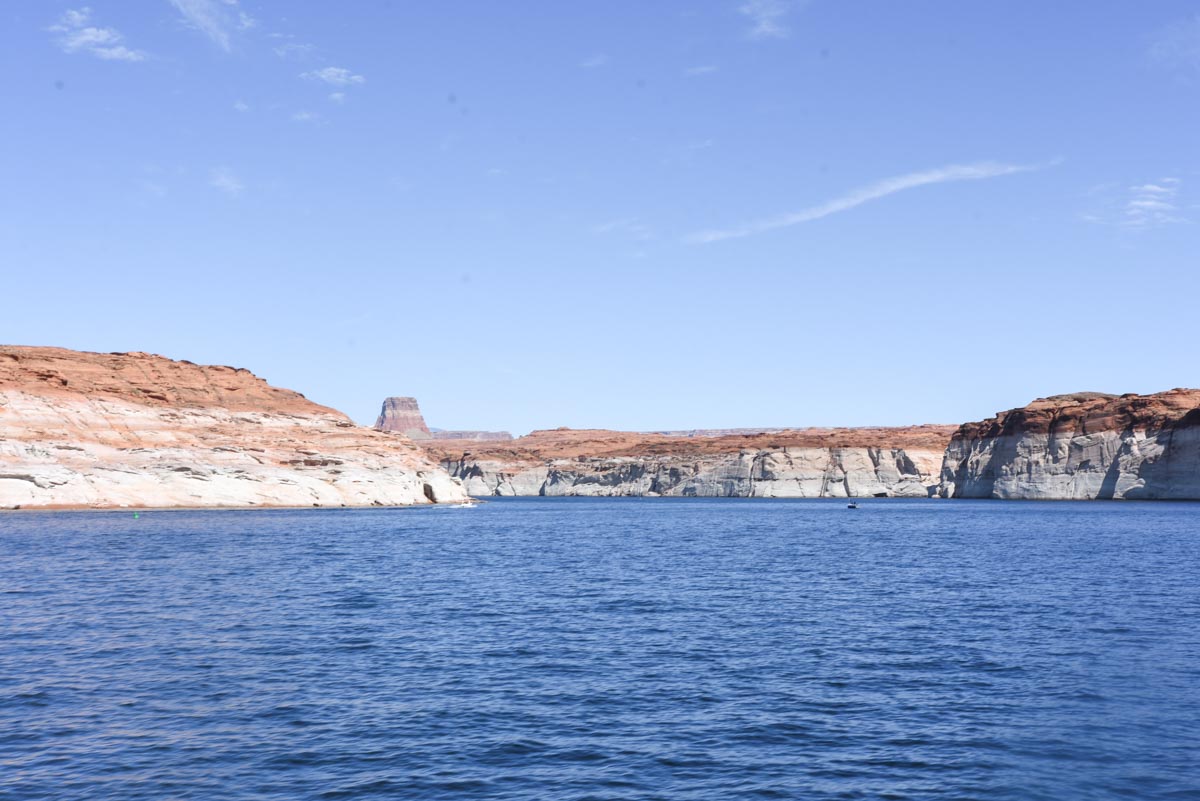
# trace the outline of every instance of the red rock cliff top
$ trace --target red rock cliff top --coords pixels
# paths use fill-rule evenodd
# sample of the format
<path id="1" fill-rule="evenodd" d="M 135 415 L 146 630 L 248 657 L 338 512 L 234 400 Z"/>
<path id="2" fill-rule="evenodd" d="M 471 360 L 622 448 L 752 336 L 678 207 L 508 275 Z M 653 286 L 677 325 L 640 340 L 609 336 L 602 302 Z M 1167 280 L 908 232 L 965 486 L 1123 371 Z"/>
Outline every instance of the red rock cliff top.
<path id="1" fill-rule="evenodd" d="M 205 366 L 140 352 L 107 354 L 75 351 L 61 348 L 0 345 L 0 389 L 17 390 L 39 395 L 81 395 L 89 397 L 107 397 L 149 405 L 200 408 L 212 408 L 282 414 L 327 414 L 346 419 L 340 412 L 313 403 L 297 392 L 275 387 L 244 369 L 225 366 Z"/>
<path id="2" fill-rule="evenodd" d="M 1118 396 L 1101 393 L 1077 393 L 1040 398 L 1023 407 L 1002 412 L 984 421 L 963 424 L 954 435 L 955 440 L 972 439 L 1009 435 L 1053 433 L 1057 435 L 1090 434 L 1108 430 L 1159 430 L 1200 425 L 1200 390 L 1179 388 L 1149 395 L 1127 394 Z"/>
<path id="3" fill-rule="evenodd" d="M 944 449 L 956 427 L 952 425 L 923 425 L 910 427 L 828 428 L 809 428 L 761 434 L 687 438 L 658 434 L 596 430 L 559 429 L 538 431 L 509 442 L 419 443 L 435 459 L 457 459 L 467 454 L 469 458 L 505 461 L 533 461 L 590 457 L 645 456 L 653 455 L 686 457 L 754 450 L 767 450 L 785 447 L 810 447 L 817 448 L 860 447 L 901 448 L 940 451 Z"/>

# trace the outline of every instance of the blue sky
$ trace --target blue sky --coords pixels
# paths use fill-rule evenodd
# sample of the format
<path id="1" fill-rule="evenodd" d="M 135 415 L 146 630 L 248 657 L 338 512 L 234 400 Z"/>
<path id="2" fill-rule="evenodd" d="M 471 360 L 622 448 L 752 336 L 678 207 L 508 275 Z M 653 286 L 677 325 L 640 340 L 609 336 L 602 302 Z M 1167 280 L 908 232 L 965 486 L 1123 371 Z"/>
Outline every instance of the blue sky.
<path id="1" fill-rule="evenodd" d="M 0 10 L 0 59 L 11 78 L 0 129 L 0 261 L 5 296 L 0 341 L 104 351 L 143 350 L 197 362 L 238 365 L 369 423 L 385 395 L 417 395 L 432 426 L 524 430 L 562 425 L 635 429 L 944 422 L 974 420 L 1042 395 L 1082 390 L 1147 392 L 1199 384 L 1200 200 L 1200 11 L 1194 2 L 787 2 L 783 0 L 359 3 L 156 0 L 79 4 L 16 0 Z"/>

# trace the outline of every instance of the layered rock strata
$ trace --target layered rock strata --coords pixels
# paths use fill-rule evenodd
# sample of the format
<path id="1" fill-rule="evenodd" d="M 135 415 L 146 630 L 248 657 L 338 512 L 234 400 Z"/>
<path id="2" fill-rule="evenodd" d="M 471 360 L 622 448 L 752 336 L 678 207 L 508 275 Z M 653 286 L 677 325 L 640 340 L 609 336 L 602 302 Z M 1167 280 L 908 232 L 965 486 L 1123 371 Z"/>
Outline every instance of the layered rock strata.
<path id="1" fill-rule="evenodd" d="M 431 462 L 404 437 L 361 428 L 339 412 L 310 402 L 297 392 L 274 387 L 242 368 L 198 365 L 143 353 L 94 354 L 53 348 L 0 346 L 0 508 L 99 507 L 389 506 L 465 500 L 462 484 Z"/>
<path id="2" fill-rule="evenodd" d="M 380 413 L 374 426 L 376 430 L 400 433 L 412 439 L 429 439 L 431 433 L 425 422 L 416 399 L 411 397 L 389 397 L 384 400 Z"/>
<path id="3" fill-rule="evenodd" d="M 514 437 L 507 431 L 452 430 L 432 429 L 427 426 L 416 398 L 395 396 L 385 399 L 374 427 L 376 430 L 398 432 L 414 440 L 510 441 Z"/>
<path id="4" fill-rule="evenodd" d="M 956 431 L 946 451 L 939 492 L 942 497 L 1020 499 L 1200 499 L 1200 389 L 1177 389 L 1152 395 L 1081 393 L 1037 399 L 1028 406 L 1003 412 L 981 422 L 964 424 Z"/>
<path id="5" fill-rule="evenodd" d="M 677 436 L 590 430 L 538 431 L 503 445 L 487 443 L 456 449 L 445 443 L 422 444 L 452 475 L 462 480 L 470 495 L 759 497 L 763 498 L 928 497 L 937 486 L 944 447 L 954 429 L 950 426 L 922 426 L 899 429 L 811 429 L 745 436 L 682 438 Z"/>

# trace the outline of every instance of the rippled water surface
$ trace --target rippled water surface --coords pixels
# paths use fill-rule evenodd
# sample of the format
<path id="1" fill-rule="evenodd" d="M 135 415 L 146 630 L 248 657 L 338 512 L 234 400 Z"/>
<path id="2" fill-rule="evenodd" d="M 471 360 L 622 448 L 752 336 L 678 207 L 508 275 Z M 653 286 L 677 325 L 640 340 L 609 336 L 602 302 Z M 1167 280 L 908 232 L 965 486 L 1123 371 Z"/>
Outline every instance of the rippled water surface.
<path id="1" fill-rule="evenodd" d="M 0 517 L 0 798 L 7 799 L 921 799 L 1200 799 L 1200 504 L 868 501 L 857 510 L 822 501 L 521 499 L 462 509 L 107 513 L 11 513 Z"/>

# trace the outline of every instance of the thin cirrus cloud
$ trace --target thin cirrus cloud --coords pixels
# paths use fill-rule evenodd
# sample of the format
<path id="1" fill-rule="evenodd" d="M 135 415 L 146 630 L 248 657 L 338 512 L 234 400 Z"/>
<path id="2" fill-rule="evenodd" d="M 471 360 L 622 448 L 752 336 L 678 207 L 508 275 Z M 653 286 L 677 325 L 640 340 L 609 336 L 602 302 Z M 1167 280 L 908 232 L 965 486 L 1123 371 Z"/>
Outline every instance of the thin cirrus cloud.
<path id="1" fill-rule="evenodd" d="M 238 0 L 168 0 L 171 4 L 183 17 L 187 25 L 202 33 L 225 52 L 231 51 L 232 32 L 249 30 L 257 25 L 256 20 L 239 7 Z"/>
<path id="2" fill-rule="evenodd" d="M 228 167 L 223 166 L 212 169 L 210 173 L 209 185 L 212 187 L 232 196 L 240 195 L 244 191 L 245 186 L 233 171 Z"/>
<path id="3" fill-rule="evenodd" d="M 303 60 L 308 58 L 313 54 L 314 46 L 308 43 L 292 42 L 286 42 L 272 48 L 274 53 L 281 59 L 286 59 Z"/>
<path id="4" fill-rule="evenodd" d="M 96 26 L 92 24 L 92 11 L 88 6 L 78 9 L 65 11 L 55 25 L 51 26 L 48 30 L 59 35 L 57 42 L 60 48 L 67 53 L 85 52 L 103 60 L 135 62 L 144 60 L 146 56 L 143 52 L 126 47 L 123 43 L 124 37 L 114 28 Z"/>
<path id="5" fill-rule="evenodd" d="M 787 18 L 794 6 L 800 4 L 795 0 L 747 0 L 737 10 L 750 21 L 751 26 L 747 33 L 750 38 L 756 39 L 787 38 L 790 34 Z"/>
<path id="6" fill-rule="evenodd" d="M 363 84 L 366 80 L 364 76 L 352 73 L 349 69 L 332 66 L 302 73 L 300 77 L 313 81 L 322 82 L 331 86 L 340 87 Z"/>
<path id="7" fill-rule="evenodd" d="M 930 170 L 892 177 L 855 190 L 823 203 L 798 211 L 746 223 L 727 229 L 708 230 L 687 235 L 685 243 L 704 244 L 731 239 L 741 238 L 817 220 L 905 190 L 927 185 L 968 180 L 980 180 L 1042 169 L 1059 162 L 1055 161 L 1047 164 L 1033 165 L 1021 165 L 986 162 L 962 165 L 950 165 Z"/>
<path id="8" fill-rule="evenodd" d="M 1159 63 L 1169 67 L 1200 69 L 1200 13 L 1191 18 L 1179 21 L 1162 30 L 1152 43 L 1149 52 L 1152 59 Z"/>
<path id="9" fill-rule="evenodd" d="M 1124 206 L 1121 224 L 1130 228 L 1143 229 L 1184 222 L 1177 201 L 1177 197 L 1181 183 L 1180 179 L 1173 177 L 1166 177 L 1153 182 L 1129 187 L 1129 198 Z"/>

